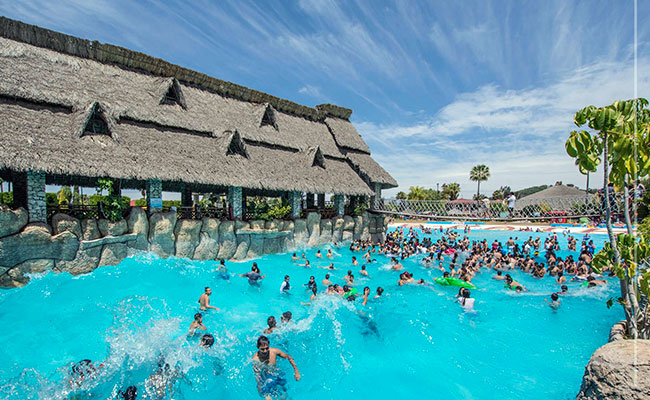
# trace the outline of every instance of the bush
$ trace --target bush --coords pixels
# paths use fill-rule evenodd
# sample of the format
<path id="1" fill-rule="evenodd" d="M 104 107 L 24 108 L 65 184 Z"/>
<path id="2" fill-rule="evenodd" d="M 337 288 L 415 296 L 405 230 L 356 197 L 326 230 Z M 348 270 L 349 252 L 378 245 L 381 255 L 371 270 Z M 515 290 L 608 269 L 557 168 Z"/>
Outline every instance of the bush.
<path id="1" fill-rule="evenodd" d="M 2 192 L 4 193 L 0 194 L 0 204 L 4 204 L 11 205 L 13 204 L 13 192 Z"/>
<path id="2" fill-rule="evenodd" d="M 262 219 L 267 220 L 282 219 L 287 217 L 291 211 L 291 206 L 288 205 L 284 206 L 281 204 L 277 204 L 277 205 L 270 207 L 267 212 L 262 214 Z"/>

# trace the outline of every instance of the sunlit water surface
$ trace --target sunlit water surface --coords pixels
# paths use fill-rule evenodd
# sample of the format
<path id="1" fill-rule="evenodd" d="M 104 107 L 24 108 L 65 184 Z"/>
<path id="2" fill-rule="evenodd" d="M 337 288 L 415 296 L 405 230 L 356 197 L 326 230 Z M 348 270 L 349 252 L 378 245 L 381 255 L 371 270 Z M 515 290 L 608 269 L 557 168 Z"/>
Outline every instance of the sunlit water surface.
<path id="1" fill-rule="evenodd" d="M 357 276 L 358 288 L 384 286 L 385 296 L 363 308 L 359 300 L 353 303 L 322 294 L 313 306 L 302 306 L 310 297 L 302 286 L 313 274 L 319 284 L 328 271 L 315 267 L 330 264 L 314 256 L 316 249 L 305 250 L 314 267 L 309 269 L 292 264 L 291 254 L 267 255 L 256 260 L 266 277 L 258 288 L 249 285 L 246 279 L 234 275 L 249 271 L 252 262 L 229 263 L 230 280 L 219 278 L 216 262 L 201 262 L 143 254 L 127 259 L 117 266 L 100 268 L 82 277 L 51 273 L 36 277 L 24 288 L 0 291 L 0 398 L 25 399 L 114 398 L 118 390 L 135 384 L 142 398 L 152 398 L 146 382 L 161 358 L 178 370 L 180 377 L 174 380 L 166 398 L 187 399 L 250 399 L 259 398 L 250 359 L 268 316 L 291 310 L 295 321 L 271 336 L 272 345 L 294 356 L 303 379 L 295 382 L 289 363 L 280 359 L 280 368 L 286 373 L 289 398 L 316 400 L 368 395 L 376 399 L 415 398 L 466 399 L 512 398 L 521 399 L 571 399 L 577 393 L 585 366 L 593 351 L 606 342 L 610 326 L 623 317 L 619 308 L 606 309 L 605 301 L 619 289 L 613 280 L 607 288 L 587 289 L 572 281 L 557 313 L 542 301 L 559 288 L 553 278 L 537 279 L 514 271 L 513 277 L 531 290 L 520 295 L 504 289 L 502 282 L 491 279 L 492 271 L 484 271 L 474 279 L 475 312 L 469 314 L 453 301 L 458 288 L 448 287 L 397 286 L 398 272 L 388 270 L 389 259 L 381 255 L 367 267 L 372 278 L 362 278 L 350 263 L 352 253 L 346 248 L 332 248 L 336 255 L 331 279 L 339 284 L 349 267 Z M 206 312 L 204 323 L 218 341 L 207 351 L 197 346 L 197 340 L 186 335 L 204 285 L 212 287 L 211 303 L 223 310 Z M 80 388 L 71 389 L 69 374 L 71 363 L 87 358 L 104 365 L 94 379 L 84 381 Z M 544 233 L 472 231 L 471 239 L 503 240 L 517 236 L 520 242 L 531 235 L 545 237 Z M 403 261 L 406 269 L 430 283 L 440 272 L 419 265 L 420 256 Z M 278 290 L 285 274 L 290 274 L 293 286 L 289 296 Z M 561 237 L 562 250 L 557 255 L 566 257 L 566 240 Z M 601 247 L 605 237 L 593 236 L 596 246 Z M 323 253 L 331 246 L 320 246 Z"/>

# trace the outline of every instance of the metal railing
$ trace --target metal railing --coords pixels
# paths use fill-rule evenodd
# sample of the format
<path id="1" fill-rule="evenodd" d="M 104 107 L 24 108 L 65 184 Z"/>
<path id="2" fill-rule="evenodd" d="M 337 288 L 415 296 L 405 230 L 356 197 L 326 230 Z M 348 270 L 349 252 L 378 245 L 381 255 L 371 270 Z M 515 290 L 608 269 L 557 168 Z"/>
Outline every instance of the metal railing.
<path id="1" fill-rule="evenodd" d="M 583 217 L 598 220 L 604 213 L 604 201 L 596 195 L 567 196 L 542 198 L 524 198 L 515 201 L 514 209 L 510 209 L 506 201 L 483 200 L 479 201 L 471 200 L 438 201 L 424 200 L 384 199 L 373 202 L 371 211 L 381 213 L 435 219 L 486 220 L 535 220 L 555 222 L 564 222 L 569 219 L 577 219 Z M 610 196 L 610 202 L 612 206 L 612 212 L 614 216 L 622 214 L 624 207 L 624 197 L 621 192 Z"/>
<path id="2" fill-rule="evenodd" d="M 219 207 L 212 207 L 190 206 L 181 206 L 176 208 L 177 215 L 177 219 L 189 219 L 198 220 L 204 218 L 204 217 L 220 219 L 226 219 L 228 216 L 228 209 Z"/>

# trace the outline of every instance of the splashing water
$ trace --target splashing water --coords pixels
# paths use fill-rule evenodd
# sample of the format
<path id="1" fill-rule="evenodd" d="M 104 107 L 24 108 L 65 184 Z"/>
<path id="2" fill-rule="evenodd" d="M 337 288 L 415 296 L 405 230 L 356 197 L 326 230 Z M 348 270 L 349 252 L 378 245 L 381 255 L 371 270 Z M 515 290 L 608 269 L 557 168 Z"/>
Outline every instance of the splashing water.
<path id="1" fill-rule="evenodd" d="M 293 311 L 293 320 L 270 335 L 271 344 L 294 357 L 304 379 L 295 383 L 290 365 L 284 359 L 277 362 L 287 378 L 289 396 L 294 399 L 332 399 L 347 395 L 371 395 L 376 399 L 416 397 L 466 399 L 494 398 L 559 399 L 575 397 L 585 365 L 594 349 L 605 343 L 610 326 L 624 316 L 618 308 L 606 309 L 605 300 L 617 293 L 617 283 L 591 290 L 572 282 L 558 312 L 551 309 L 542 301 L 559 288 L 551 277 L 539 280 L 515 271 L 513 277 L 531 290 L 521 295 L 503 288 L 503 282 L 491 280 L 492 271 L 483 271 L 474 280 L 475 313 L 467 313 L 453 301 L 457 287 L 397 286 L 398 272 L 390 271 L 388 258 L 376 255 L 377 261 L 366 265 L 371 278 L 362 278 L 350 261 L 353 254 L 346 248 L 322 246 L 323 255 L 331 247 L 336 254 L 332 260 L 315 258 L 316 248 L 304 250 L 314 267 L 309 269 L 293 264 L 291 254 L 269 255 L 256 260 L 266 277 L 257 288 L 236 275 L 249 271 L 251 262 L 227 263 L 231 279 L 220 278 L 216 262 L 201 262 L 139 254 L 114 267 L 102 267 L 87 275 L 50 274 L 37 276 L 24 288 L 0 291 L 0 340 L 0 398 L 31 399 L 116 398 L 118 391 L 135 384 L 142 398 L 204 399 L 209 398 L 237 399 L 258 397 L 251 361 L 256 342 L 270 314 L 279 318 L 283 311 Z M 365 286 L 385 288 L 385 295 L 363 307 L 360 298 L 351 303 L 325 294 L 321 281 L 328 272 L 333 282 L 340 283 L 349 268 L 355 274 L 359 293 Z M 212 288 L 211 304 L 223 310 L 203 312 L 205 325 L 216 340 L 209 350 L 198 346 L 199 336 L 186 335 L 205 285 Z M 469 238 L 505 241 L 511 236 L 544 238 L 547 234 L 474 230 Z M 421 265 L 421 255 L 402 261 L 405 269 L 430 283 L 440 272 Z M 72 364 L 84 359 L 92 359 L 95 370 L 78 383 L 70 374 Z M 315 275 L 320 297 L 309 306 L 299 305 L 309 301 L 309 293 L 302 285 Z M 291 275 L 291 294 L 279 293 L 284 274 Z M 337 270 L 318 269 L 332 262 Z M 606 238 L 593 236 L 599 248 Z M 566 250 L 566 241 L 560 237 L 561 246 Z M 571 254 L 563 249 L 558 256 Z"/>

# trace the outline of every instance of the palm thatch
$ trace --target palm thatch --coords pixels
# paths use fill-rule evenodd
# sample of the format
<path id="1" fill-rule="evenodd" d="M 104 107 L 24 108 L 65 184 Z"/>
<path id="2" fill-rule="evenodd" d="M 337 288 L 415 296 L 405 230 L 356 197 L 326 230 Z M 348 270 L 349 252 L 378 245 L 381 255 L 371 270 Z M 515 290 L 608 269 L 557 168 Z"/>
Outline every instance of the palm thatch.
<path id="1" fill-rule="evenodd" d="M 334 137 L 336 142 L 339 147 L 351 149 L 370 154 L 370 150 L 364 140 L 350 121 L 338 118 L 326 117 L 325 123 Z"/>
<path id="2" fill-rule="evenodd" d="M 0 17 L 0 113 L 0 168 L 15 170 L 41 170 L 54 175 L 73 175 L 81 177 L 105 176 L 136 181 L 154 178 L 212 186 L 241 186 L 253 189 L 292 190 L 316 193 L 369 194 L 372 189 L 349 165 L 342 147 L 356 146 L 368 154 L 368 148 L 348 120 L 351 110 L 331 105 L 320 106 L 317 110 L 179 67 L 143 54 L 110 45 L 83 40 Z M 325 167 L 305 167 L 304 156 L 314 148 L 318 148 Z M 325 122 L 326 118 L 346 130 L 342 137 L 350 136 L 350 127 L 359 138 L 341 140 L 348 145 L 343 145 Z M 87 128 L 91 122 L 96 126 L 106 123 L 107 136 Z"/>
<path id="3" fill-rule="evenodd" d="M 398 186 L 398 185 L 394 178 L 379 165 L 369 154 L 359 152 L 349 151 L 345 155 L 355 170 L 369 183 L 373 182 L 380 183 L 383 189 L 393 188 Z"/>

